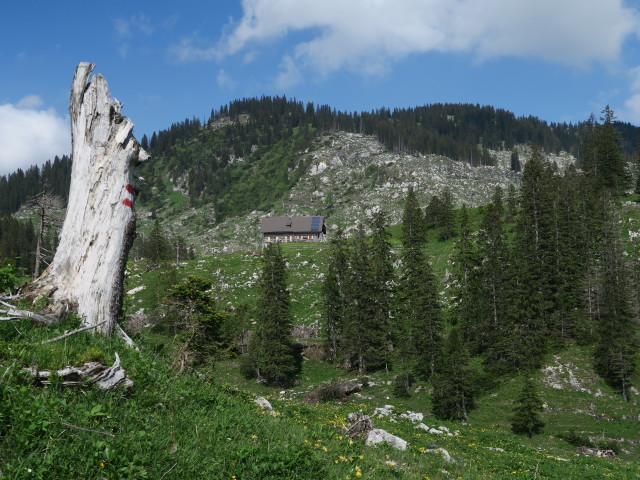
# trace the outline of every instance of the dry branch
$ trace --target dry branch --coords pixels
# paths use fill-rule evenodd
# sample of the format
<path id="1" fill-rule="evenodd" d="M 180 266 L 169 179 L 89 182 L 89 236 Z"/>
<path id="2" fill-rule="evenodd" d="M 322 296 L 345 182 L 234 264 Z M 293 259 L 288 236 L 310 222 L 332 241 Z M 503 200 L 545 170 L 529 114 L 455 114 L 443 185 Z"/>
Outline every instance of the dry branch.
<path id="1" fill-rule="evenodd" d="M 78 430 L 87 432 L 100 434 L 108 436 L 115 438 L 115 435 L 111 434 L 111 433 L 94 430 L 81 427 L 77 426 L 64 422 L 57 422 L 60 424 L 64 426 Z"/>
<path id="2" fill-rule="evenodd" d="M 12 318 L 21 319 L 27 318 L 32 320 L 38 323 L 46 325 L 50 325 L 59 321 L 57 317 L 49 315 L 44 315 L 29 311 L 18 309 L 14 306 L 10 304 L 0 300 L 0 304 L 8 308 L 5 310 L 0 310 L 0 314 L 7 315 L 3 320 L 7 321 L 7 320 Z"/>
<path id="3" fill-rule="evenodd" d="M 42 341 L 41 344 L 47 344 L 62 340 L 78 333 L 96 328 L 105 323 L 107 321 L 105 320 L 95 325 L 92 325 L 74 330 L 54 338 Z"/>

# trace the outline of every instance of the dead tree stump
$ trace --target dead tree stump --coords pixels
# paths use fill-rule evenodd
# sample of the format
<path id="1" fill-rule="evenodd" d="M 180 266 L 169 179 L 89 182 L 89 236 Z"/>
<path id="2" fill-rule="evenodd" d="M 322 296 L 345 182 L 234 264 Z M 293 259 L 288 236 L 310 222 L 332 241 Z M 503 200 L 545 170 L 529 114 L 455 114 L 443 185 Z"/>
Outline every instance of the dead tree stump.
<path id="1" fill-rule="evenodd" d="M 106 80 L 99 74 L 90 78 L 95 64 L 83 62 L 77 66 L 71 89 L 70 110 L 72 142 L 72 165 L 71 182 L 66 216 L 60 235 L 60 241 L 51 265 L 28 287 L 28 293 L 37 296 L 44 294 L 51 298 L 53 314 L 68 310 L 78 313 L 87 327 L 105 321 L 97 330 L 108 336 L 116 329 L 122 303 L 124 271 L 129 251 L 134 237 L 136 220 L 133 205 L 135 195 L 134 180 L 134 167 L 149 157 L 132 135 L 133 122 L 120 114 L 122 104 L 111 97 Z"/>

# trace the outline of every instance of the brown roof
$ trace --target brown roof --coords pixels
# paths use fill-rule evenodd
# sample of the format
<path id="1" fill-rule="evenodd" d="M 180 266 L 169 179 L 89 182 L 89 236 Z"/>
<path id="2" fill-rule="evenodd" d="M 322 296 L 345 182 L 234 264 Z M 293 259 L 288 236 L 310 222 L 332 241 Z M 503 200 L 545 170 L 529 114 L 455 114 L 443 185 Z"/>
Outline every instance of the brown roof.
<path id="1" fill-rule="evenodd" d="M 260 230 L 263 233 L 311 233 L 326 232 L 323 216 L 303 216 L 299 217 L 272 217 L 262 218 Z"/>

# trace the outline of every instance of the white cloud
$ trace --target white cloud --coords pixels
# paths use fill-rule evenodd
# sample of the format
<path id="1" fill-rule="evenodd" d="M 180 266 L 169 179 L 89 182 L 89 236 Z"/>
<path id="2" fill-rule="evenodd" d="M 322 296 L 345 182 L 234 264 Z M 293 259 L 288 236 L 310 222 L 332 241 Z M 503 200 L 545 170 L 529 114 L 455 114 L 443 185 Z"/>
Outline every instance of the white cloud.
<path id="1" fill-rule="evenodd" d="M 301 79 L 302 75 L 299 69 L 296 65 L 293 59 L 289 56 L 285 56 L 280 66 L 281 70 L 276 81 L 276 85 L 280 88 L 285 89 L 289 87 L 298 83 Z"/>
<path id="2" fill-rule="evenodd" d="M 118 36 L 122 38 L 127 38 L 132 36 L 138 32 L 148 35 L 150 35 L 154 32 L 154 28 L 147 17 L 143 14 L 133 15 L 128 18 L 118 18 L 114 20 L 114 27 Z"/>
<path id="3" fill-rule="evenodd" d="M 235 83 L 231 77 L 222 69 L 218 72 L 217 79 L 217 81 L 218 85 L 222 88 L 232 89 L 235 87 Z"/>
<path id="4" fill-rule="evenodd" d="M 37 109 L 43 106 L 43 100 L 37 95 L 30 94 L 32 95 L 27 95 L 17 102 L 16 107 L 22 109 Z"/>
<path id="5" fill-rule="evenodd" d="M 623 114 L 625 121 L 632 123 L 636 125 L 640 125 L 640 93 L 635 93 L 626 100 L 624 104 L 625 108 Z"/>
<path id="6" fill-rule="evenodd" d="M 631 34 L 640 34 L 640 13 L 619 0 L 323 0 L 243 0 L 243 18 L 230 25 L 218 44 L 202 48 L 187 40 L 172 50 L 180 61 L 220 59 L 249 48 L 259 48 L 265 41 L 285 38 L 290 32 L 301 32 L 309 35 L 307 41 L 302 41 L 283 54 L 281 79 L 290 80 L 292 72 L 309 67 L 324 74 L 343 68 L 367 74 L 384 73 L 394 61 L 412 54 L 430 52 L 460 52 L 472 54 L 479 60 L 505 56 L 532 57 L 581 67 L 594 62 L 614 62 L 619 59 L 622 45 Z"/>
<path id="7" fill-rule="evenodd" d="M 625 121 L 640 125 L 640 66 L 637 66 L 629 70 L 630 83 L 629 92 L 630 95 L 624 103 L 624 108 L 620 115 Z"/>
<path id="8" fill-rule="evenodd" d="M 57 155 L 70 154 L 70 134 L 67 122 L 52 109 L 44 110 L 36 110 L 33 106 L 41 106 L 41 101 L 36 95 L 29 95 L 15 105 L 9 104 L 0 104 L 0 175 L 10 174 L 18 168 L 25 169 L 36 164 L 40 165 Z"/>

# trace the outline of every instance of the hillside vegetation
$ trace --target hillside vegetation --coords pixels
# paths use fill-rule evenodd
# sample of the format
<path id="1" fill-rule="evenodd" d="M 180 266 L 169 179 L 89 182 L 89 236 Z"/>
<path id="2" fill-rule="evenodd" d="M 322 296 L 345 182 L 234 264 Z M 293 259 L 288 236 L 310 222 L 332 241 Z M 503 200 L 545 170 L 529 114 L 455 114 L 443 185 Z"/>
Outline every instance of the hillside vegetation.
<path id="1" fill-rule="evenodd" d="M 640 186 L 628 143 L 637 131 L 629 126 L 621 139 L 608 107 L 602 124 L 550 125 L 490 108 L 465 105 L 436 105 L 414 109 L 346 114 L 285 99 L 267 98 L 240 100 L 213 112 L 209 122 L 185 121 L 141 141 L 155 156 L 142 173 L 145 186 L 136 207 L 143 221 L 127 268 L 124 327 L 140 350 L 127 349 L 119 340 L 81 332 L 46 345 L 42 342 L 77 327 L 81 320 L 71 314 L 61 323 L 45 327 L 12 318 L 0 320 L 0 478 L 227 478 L 231 479 L 482 478 L 638 478 L 640 449 L 638 312 L 640 308 Z M 329 243 L 261 247 L 256 224 L 265 213 L 327 215 L 331 239 Z M 55 373 L 47 386 L 37 383 L 31 373 L 94 361 L 112 364 L 118 354 L 134 386 L 104 393 L 88 383 L 67 389 Z M 407 449 L 394 448 L 390 439 L 373 447 L 356 431 L 368 423 L 408 442 Z M 16 290 L 20 264 L 8 257 L 0 266 L 0 290 Z M 29 222 L 4 223 L 34 241 Z M 37 309 L 47 300 L 43 298 L 20 306 Z M 354 425 L 348 415 L 366 415 Z"/>

